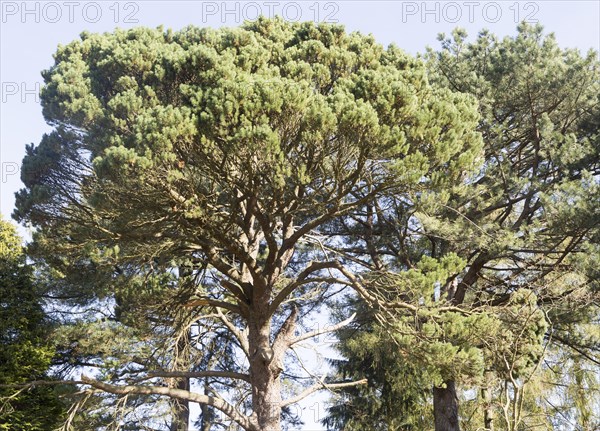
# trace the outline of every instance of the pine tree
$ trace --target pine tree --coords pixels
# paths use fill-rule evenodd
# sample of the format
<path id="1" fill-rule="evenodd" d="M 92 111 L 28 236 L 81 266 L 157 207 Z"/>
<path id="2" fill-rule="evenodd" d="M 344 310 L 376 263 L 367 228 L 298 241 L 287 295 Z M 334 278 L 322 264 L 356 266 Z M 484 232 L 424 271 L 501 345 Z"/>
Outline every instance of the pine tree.
<path id="1" fill-rule="evenodd" d="M 488 32 L 482 32 L 474 43 L 467 43 L 465 31 L 455 30 L 452 40 L 441 36 L 443 50 L 425 55 L 432 84 L 477 97 L 481 116 L 478 129 L 484 138 L 485 159 L 481 170 L 474 175 L 465 175 L 463 184 L 448 190 L 433 190 L 414 197 L 413 201 L 392 200 L 356 215 L 362 246 L 350 251 L 364 255 L 364 266 L 386 278 L 381 297 L 396 300 L 399 311 L 386 319 L 381 343 L 395 342 L 418 358 L 422 348 L 430 377 L 434 375 L 434 409 L 437 430 L 459 430 L 458 387 L 488 387 L 488 382 L 499 381 L 517 385 L 534 371 L 543 357 L 548 341 L 563 348 L 585 351 L 591 359 L 597 358 L 598 338 L 584 335 L 583 328 L 597 325 L 597 274 L 595 270 L 598 254 L 600 146 L 598 129 L 599 107 L 599 66 L 595 54 L 560 49 L 552 35 L 544 36 L 541 27 L 522 24 L 516 37 L 499 40 Z M 412 272 L 421 278 L 423 255 L 434 258 L 430 271 L 450 256 L 460 258 L 464 264 L 421 284 L 408 275 Z M 492 430 L 495 405 L 483 403 L 486 413 L 480 425 Z"/>
<path id="2" fill-rule="evenodd" d="M 328 429 L 337 430 L 405 430 L 403 431 L 429 429 L 433 427 L 433 419 L 431 405 L 430 379 L 419 365 L 418 361 L 414 361 L 410 353 L 399 349 L 395 343 L 381 342 L 387 338 L 386 329 L 374 319 L 373 310 L 358 298 L 348 298 L 343 308 L 344 312 L 338 319 L 347 319 L 352 312 L 358 314 L 350 325 L 340 330 L 337 335 L 339 339 L 337 347 L 343 359 L 330 360 L 331 364 L 341 376 L 354 379 L 367 378 L 369 384 L 342 390 L 331 399 L 326 418 L 322 422 Z"/>
<path id="3" fill-rule="evenodd" d="M 282 373 L 288 366 L 290 347 L 316 333 L 296 335 L 297 322 L 305 309 L 320 302 L 329 285 L 341 284 L 364 291 L 346 259 L 331 257 L 324 250 L 337 240 L 320 241 L 331 223 L 369 202 L 394 193 L 399 198 L 413 192 L 447 187 L 473 168 L 481 151 L 481 139 L 474 130 L 478 118 L 473 98 L 428 85 L 424 66 L 392 46 L 385 50 L 369 36 L 345 32 L 341 26 L 260 19 L 236 29 L 200 29 L 192 27 L 176 32 L 141 28 L 104 34 L 82 34 L 80 39 L 58 49 L 54 66 L 44 73 L 45 85 L 41 97 L 45 118 L 54 128 L 37 147 L 29 146 L 22 170 L 25 189 L 18 193 L 15 218 L 38 227 L 35 252 L 49 263 L 60 256 L 59 268 L 65 277 L 76 277 L 82 267 L 105 279 L 135 274 L 142 280 L 176 274 L 181 265 L 188 265 L 190 285 L 173 311 L 190 310 L 192 320 L 216 316 L 237 346 L 233 357 L 239 357 L 243 372 L 234 369 L 166 370 L 161 374 L 194 379 L 214 376 L 222 386 L 236 380 L 250 392 L 249 402 L 230 403 L 225 397 L 213 396 L 178 387 L 159 386 L 148 368 L 129 367 L 128 373 L 81 377 L 88 386 L 118 396 L 176 399 L 211 406 L 246 430 L 279 430 L 288 406 L 316 391 L 365 383 L 361 381 L 318 381 L 283 400 Z M 115 296 L 115 284 L 84 281 L 89 299 Z M 148 314 L 159 320 L 169 313 L 158 307 Z"/>
<path id="4" fill-rule="evenodd" d="M 48 341 L 48 323 L 34 278 L 32 268 L 27 265 L 21 241 L 13 225 L 0 218 L 0 429 L 10 431 L 51 431 L 58 426 L 64 416 L 64 406 L 53 386 L 45 383 L 51 383 L 49 371 L 55 352 L 53 347 Z M 30 382 L 38 382 L 31 387 Z"/>
<path id="5" fill-rule="evenodd" d="M 552 35 L 544 36 L 542 27 L 522 24 L 516 37 L 499 40 L 484 31 L 472 45 L 465 42 L 466 33 L 455 31 L 453 40 L 443 40 L 444 50 L 438 54 L 430 53 L 431 68 L 440 84 L 477 96 L 483 121 L 479 125 L 485 141 L 486 163 L 469 194 L 458 193 L 447 201 L 455 214 L 445 213 L 461 231 L 458 235 L 449 234 L 452 243 L 449 247 L 469 258 L 469 265 L 452 297 L 453 303 L 462 304 L 467 300 L 472 308 L 484 303 L 499 308 L 525 288 L 531 291 L 551 324 L 546 335 L 553 341 L 567 346 L 565 331 L 572 318 L 575 325 L 586 323 L 597 312 L 592 299 L 595 295 L 585 260 L 598 258 L 593 250 L 598 239 L 600 192 L 596 178 L 600 170 L 600 148 L 598 128 L 600 69 L 595 52 L 582 55 L 574 50 L 561 50 Z"/>

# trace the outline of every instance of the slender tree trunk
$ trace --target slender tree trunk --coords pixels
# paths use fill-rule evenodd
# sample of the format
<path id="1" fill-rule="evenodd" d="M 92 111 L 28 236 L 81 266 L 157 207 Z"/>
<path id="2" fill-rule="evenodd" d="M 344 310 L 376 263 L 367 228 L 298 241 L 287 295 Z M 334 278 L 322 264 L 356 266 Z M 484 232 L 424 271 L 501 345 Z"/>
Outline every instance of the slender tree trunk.
<path id="1" fill-rule="evenodd" d="M 458 398 L 454 381 L 445 381 L 446 388 L 434 387 L 433 391 L 434 399 L 434 409 L 435 431 L 460 431 L 458 412 Z"/>
<path id="2" fill-rule="evenodd" d="M 433 389 L 434 404 L 435 431 L 459 431 L 459 406 L 455 382 L 454 380 L 445 381 L 446 387 L 442 388 L 437 387 Z M 447 290 L 447 299 L 455 305 L 461 305 L 464 301 L 467 289 L 471 287 L 478 279 L 480 271 L 488 260 L 488 256 L 483 252 L 474 261 L 460 283 L 453 283 Z"/>
<path id="3" fill-rule="evenodd" d="M 248 330 L 250 374 L 252 385 L 252 403 L 260 431 L 281 431 L 281 387 L 278 369 L 275 365 L 274 354 L 270 339 L 271 331 L 271 323 L 268 308 L 268 300 L 264 297 L 260 298 L 256 297 L 250 312 Z"/>
<path id="4" fill-rule="evenodd" d="M 214 421 L 216 417 L 215 410 L 211 407 L 205 404 L 200 404 L 201 414 L 201 418 L 200 431 L 211 431 L 212 426 Z M 210 395 L 210 389 L 208 383 L 208 377 L 204 381 L 204 394 L 208 396 Z"/>
<path id="5" fill-rule="evenodd" d="M 187 401 L 176 399 L 171 400 L 172 418 L 170 431 L 189 431 L 189 419 L 190 417 L 189 402 Z M 175 364 L 176 370 L 189 370 L 190 364 L 189 352 L 190 334 L 188 329 L 185 334 L 181 336 L 177 342 L 177 348 Z M 190 379 L 185 377 L 175 379 L 173 387 L 180 389 L 190 391 Z"/>
<path id="6" fill-rule="evenodd" d="M 486 431 L 494 431 L 494 413 L 492 403 L 492 388 L 493 382 L 491 376 L 491 372 L 486 371 L 485 375 L 486 381 L 484 386 L 481 391 L 484 404 L 484 427 Z"/>
<path id="7" fill-rule="evenodd" d="M 189 329 L 184 329 L 184 331 L 179 337 L 174 348 L 174 369 L 178 371 L 188 371 L 191 365 L 190 354 L 190 350 L 191 334 Z M 172 419 L 170 427 L 170 431 L 188 431 L 190 415 L 189 401 L 174 399 L 171 401 Z M 173 380 L 172 387 L 189 391 L 190 389 L 190 378 L 182 377 Z M 185 279 L 191 275 L 191 271 L 187 268 L 181 266 L 178 268 L 179 272 L 180 289 L 184 288 Z M 181 317 L 177 317 L 174 323 L 176 331 L 178 326 L 186 328 L 185 322 L 180 321 Z"/>
<path id="8" fill-rule="evenodd" d="M 170 428 L 170 431 L 189 431 L 189 421 L 190 415 L 189 406 L 189 402 L 181 400 L 175 399 L 171 403 L 172 408 L 173 412 L 173 417 Z M 176 387 L 177 389 L 190 390 L 189 378 L 179 378 Z"/>

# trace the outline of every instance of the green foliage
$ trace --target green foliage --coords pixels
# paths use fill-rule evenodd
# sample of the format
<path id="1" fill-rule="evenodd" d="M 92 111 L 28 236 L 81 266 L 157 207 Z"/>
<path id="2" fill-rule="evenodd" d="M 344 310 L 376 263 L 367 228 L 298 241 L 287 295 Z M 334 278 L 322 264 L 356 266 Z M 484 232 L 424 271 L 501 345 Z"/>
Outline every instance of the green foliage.
<path id="1" fill-rule="evenodd" d="M 368 378 L 368 384 L 345 389 L 334 395 L 330 401 L 326 416 L 322 422 L 328 429 L 361 430 L 417 430 L 430 428 L 432 424 L 430 386 L 430 377 L 423 368 L 423 362 L 418 360 L 413 353 L 402 348 L 394 341 L 389 342 L 390 331 L 376 323 L 374 312 L 362 301 L 355 298 L 347 298 L 336 310 L 340 318 L 348 318 L 347 314 L 356 312 L 357 316 L 348 327 L 341 330 L 337 334 L 340 340 L 336 347 L 343 359 L 330 360 L 330 363 L 342 377 L 354 379 Z"/>
<path id="2" fill-rule="evenodd" d="M 369 375 L 370 385 L 349 390 L 332 409 L 328 425 L 356 429 L 423 429 L 432 418 L 421 409 L 430 401 L 423 389 L 456 380 L 469 389 L 485 385 L 510 405 L 534 406 L 533 397 L 523 397 L 551 343 L 593 354 L 598 351 L 597 325 L 600 198 L 599 67 L 595 55 L 560 49 L 552 36 L 544 36 L 541 27 L 521 25 L 517 36 L 500 40 L 485 31 L 471 44 L 460 29 L 449 39 L 442 38 L 442 52 L 429 52 L 422 63 L 393 46 L 384 49 L 369 36 L 345 32 L 342 26 L 260 19 L 236 29 L 187 28 L 177 32 L 143 28 L 100 34 L 83 33 L 80 39 L 57 49 L 54 66 L 44 72 L 43 113 L 55 130 L 27 149 L 14 217 L 38 227 L 30 252 L 66 305 L 83 307 L 85 317 L 65 321 L 55 340 L 74 365 L 93 364 L 101 380 L 111 383 L 186 383 L 179 379 L 152 379 L 148 371 L 211 369 L 242 372 L 236 360 L 246 341 L 271 343 L 287 325 L 291 301 L 299 308 L 316 306 L 323 297 L 323 285 L 340 283 L 355 287 L 374 310 L 353 303 L 365 325 L 344 333 L 338 350 L 350 360 L 337 363 L 341 377 Z M 121 407 L 126 425 L 135 428 L 140 419 L 134 414 L 160 398 L 155 395 L 90 401 L 98 426 L 107 426 Z M 205 392 L 226 387 L 245 411 L 267 390 L 204 380 Z M 516 428 L 523 415 L 504 410 L 507 428 Z M 573 396 L 580 416 L 590 423 L 589 407 Z M 47 368 L 49 358 L 36 352 L 32 368 Z M 230 321 L 216 314 L 215 307 L 231 313 Z M 170 415 L 162 408 L 150 419 Z M 0 252 L 11 256 L 12 248 L 4 245 Z M 261 365 L 248 353 L 250 367 Z M 110 317 L 99 319 L 97 306 Z M 261 330 L 260 337 L 246 335 Z"/>
<path id="3" fill-rule="evenodd" d="M 463 269 L 465 262 L 454 254 L 451 253 L 438 260 L 424 255 L 415 267 L 398 273 L 384 273 L 373 280 L 373 291 L 383 289 L 390 307 L 402 310 L 396 313 L 386 329 L 377 331 L 384 340 L 377 341 L 393 345 L 412 357 L 414 362 L 418 363 L 431 384 L 440 385 L 445 381 L 451 379 L 461 379 L 469 381 L 482 374 L 484 366 L 482 345 L 489 341 L 489 334 L 497 333 L 501 323 L 492 313 L 466 313 L 459 309 L 447 309 L 449 303 L 440 297 L 440 288 L 446 280 Z"/>
<path id="4" fill-rule="evenodd" d="M 544 36 L 541 26 L 521 24 L 516 37 L 499 40 L 488 32 L 482 32 L 474 43 L 467 43 L 465 32 L 455 31 L 451 40 L 440 37 L 444 48 L 440 53 L 429 52 L 427 56 L 433 82 L 474 95 L 480 100 L 481 121 L 479 127 L 484 138 L 486 158 L 482 170 L 467 187 L 456 190 L 447 203 L 454 211 L 434 210 L 439 224 L 440 215 L 451 223 L 442 230 L 425 222 L 427 232 L 443 236 L 443 245 L 462 256 L 471 255 L 471 281 L 465 301 L 475 306 L 486 304 L 501 308 L 503 328 L 508 329 L 496 347 L 508 342 L 515 357 L 508 361 L 513 372 L 519 376 L 518 368 L 526 369 L 540 360 L 542 337 L 550 331 L 553 337 L 563 338 L 563 324 L 586 324 L 596 308 L 592 299 L 598 292 L 592 288 L 595 277 L 581 266 L 583 262 L 596 259 L 600 197 L 598 182 L 600 146 L 597 120 L 599 111 L 600 67 L 594 51 L 582 56 L 577 50 L 560 49 L 553 36 Z M 571 316 L 558 317 L 567 308 Z M 522 349 L 515 342 L 524 344 Z"/>
<path id="5" fill-rule="evenodd" d="M 149 29 L 119 30 L 110 34 L 82 34 L 81 39 L 57 50 L 55 66 L 46 72 L 42 100 L 47 121 L 60 126 L 35 149 L 31 148 L 24 162 L 23 179 L 29 190 L 20 192 L 16 214 L 19 219 L 48 223 L 51 211 L 68 211 L 73 217 L 90 218 L 80 211 L 92 209 L 97 225 L 90 226 L 99 238 L 127 233 L 137 247 L 164 247 L 168 250 L 184 247 L 200 236 L 213 238 L 215 226 L 224 226 L 221 242 L 238 244 L 240 233 L 234 226 L 233 215 L 237 213 L 240 196 L 255 195 L 257 207 L 279 217 L 282 210 L 296 201 L 301 188 L 303 204 L 294 211 L 301 219 L 332 211 L 342 198 L 336 189 L 372 175 L 381 187 L 412 187 L 425 179 L 433 184 L 450 181 L 470 166 L 480 153 L 480 142 L 472 127 L 478 117 L 471 98 L 428 86 L 422 65 L 395 48 L 385 50 L 369 37 L 344 32 L 342 26 L 291 24 L 276 20 L 258 20 L 239 29 L 186 29 L 177 33 Z M 126 243 L 121 249 L 124 259 L 130 254 Z M 80 207 L 66 199 L 65 192 L 79 202 Z M 83 133 L 66 132 L 63 125 Z M 58 183 L 51 179 L 61 173 Z"/>
<path id="6" fill-rule="evenodd" d="M 50 431 L 58 425 L 64 413 L 64 408 L 52 386 L 18 387 L 31 381 L 49 381 L 48 370 L 55 353 L 53 347 L 48 341 L 48 322 L 40 301 L 31 269 L 26 264 L 21 242 L 13 225 L 0 218 L 0 429 L 14 431 Z"/>
<path id="7" fill-rule="evenodd" d="M 478 97 L 482 120 L 479 127 L 484 137 L 486 158 L 482 170 L 470 187 L 459 189 L 449 203 L 456 213 L 451 219 L 457 230 L 454 234 L 446 231 L 444 237 L 455 242 L 460 238 L 463 250 L 484 249 L 491 257 L 521 250 L 544 250 L 562 238 L 578 236 L 596 225 L 599 194 L 597 181 L 592 178 L 597 173 L 600 148 L 596 124 L 598 114 L 599 68 L 595 53 L 591 52 L 584 56 L 574 50 L 561 50 L 552 35 L 544 36 L 541 27 L 522 24 L 516 37 L 499 40 L 488 32 L 482 32 L 474 43 L 467 43 L 465 32 L 456 31 L 451 39 L 441 38 L 444 49 L 438 53 L 431 51 L 427 55 L 432 81 Z M 523 257 L 528 261 L 533 252 L 523 251 Z"/>
<path id="8" fill-rule="evenodd" d="M 598 310 L 597 267 L 600 218 L 599 166 L 600 66 L 595 52 L 584 55 L 575 50 L 560 49 L 553 36 L 544 36 L 541 26 L 521 25 L 516 36 L 499 39 L 485 30 L 470 43 L 464 30 L 455 30 L 450 39 L 441 34 L 442 50 L 425 54 L 431 84 L 473 96 L 479 101 L 480 121 L 477 129 L 484 139 L 484 161 L 478 173 L 466 172 L 461 183 L 416 194 L 411 201 L 385 202 L 392 210 L 373 209 L 371 218 L 369 235 L 361 237 L 369 265 L 387 274 L 381 285 L 389 287 L 383 297 L 397 304 L 391 316 L 381 312 L 383 326 L 389 329 L 379 331 L 379 344 L 393 343 L 413 356 L 427 361 L 422 376 L 436 386 L 448 379 L 461 381 L 466 389 L 490 385 L 497 417 L 504 417 L 506 429 L 513 429 L 529 412 L 532 417 L 549 411 L 547 400 L 526 394 L 543 371 L 543 360 L 548 358 L 549 341 L 568 356 L 584 351 L 593 364 L 598 358 L 597 318 Z M 423 257 L 432 262 L 441 261 L 447 256 L 457 256 L 465 263 L 433 280 L 421 273 Z M 361 358 L 355 342 L 343 339 L 342 350 L 349 354 L 349 361 Z M 504 396 L 509 398 L 510 414 L 503 411 Z M 469 425 L 469 429 L 482 426 L 483 414 L 479 423 Z M 580 385 L 569 382 L 567 392 Z M 476 405 L 471 412 L 485 405 L 475 400 Z M 388 236 L 380 239 L 373 232 Z M 407 413 L 399 410 L 399 419 Z"/>
<path id="9" fill-rule="evenodd" d="M 54 66 L 43 73 L 45 84 L 41 94 L 44 117 L 55 128 L 36 146 L 28 147 L 21 175 L 26 188 L 19 192 L 14 217 L 40 228 L 30 249 L 32 257 L 47 268 L 57 292 L 88 312 L 82 322 L 71 322 L 57 334 L 64 346 L 71 337 L 81 341 L 64 349 L 82 362 L 92 359 L 108 382 L 124 382 L 128 374 L 141 375 L 155 366 L 171 370 L 207 368 L 220 356 L 223 369 L 238 371 L 234 353 L 240 354 L 240 340 L 260 324 L 268 328 L 285 320 L 288 302 L 313 306 L 323 291 L 310 281 L 321 273 L 304 266 L 309 259 L 324 267 L 334 265 L 311 244 L 312 235 L 326 234 L 328 226 L 365 204 L 390 195 L 407 197 L 430 190 L 442 190 L 476 168 L 483 146 L 475 127 L 479 118 L 474 98 L 428 84 L 425 66 L 393 46 L 385 49 L 370 36 L 345 32 L 342 26 L 261 19 L 238 28 L 204 29 L 189 27 L 177 32 L 143 28 L 100 34 L 83 33 L 80 39 L 57 49 Z M 214 307 L 202 307 L 210 302 L 232 312 L 232 324 L 243 335 L 215 323 Z M 182 328 L 195 330 L 194 346 L 184 365 L 180 360 Z M 410 275 L 421 286 L 441 270 L 424 260 L 422 272 Z M 102 303 L 118 322 L 96 322 L 91 311 Z M 136 358 L 138 345 L 152 350 L 151 360 Z M 123 336 L 132 336 L 131 349 L 118 348 Z M 253 390 L 253 403 L 262 392 Z M 260 366 L 250 355 L 250 366 Z M 95 335 L 82 342 L 86 333 Z"/>

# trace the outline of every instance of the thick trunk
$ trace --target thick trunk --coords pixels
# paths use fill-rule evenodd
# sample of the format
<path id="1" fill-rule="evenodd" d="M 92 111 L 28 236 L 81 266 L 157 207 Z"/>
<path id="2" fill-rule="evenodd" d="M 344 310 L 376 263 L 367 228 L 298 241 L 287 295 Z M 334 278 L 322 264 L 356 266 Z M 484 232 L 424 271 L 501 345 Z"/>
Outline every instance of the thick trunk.
<path id="1" fill-rule="evenodd" d="M 434 401 L 434 409 L 435 431 L 460 431 L 458 413 L 458 398 L 454 381 L 445 381 L 446 388 L 436 387 L 433 389 Z"/>
<path id="2" fill-rule="evenodd" d="M 249 361 L 250 365 L 250 374 L 252 385 L 252 399 L 253 411 L 261 431 L 281 431 L 281 388 L 278 368 L 275 364 L 277 363 L 270 340 L 271 325 L 267 306 L 268 302 L 261 297 L 262 301 L 256 301 L 249 319 L 249 328 L 248 336 L 250 355 Z"/>

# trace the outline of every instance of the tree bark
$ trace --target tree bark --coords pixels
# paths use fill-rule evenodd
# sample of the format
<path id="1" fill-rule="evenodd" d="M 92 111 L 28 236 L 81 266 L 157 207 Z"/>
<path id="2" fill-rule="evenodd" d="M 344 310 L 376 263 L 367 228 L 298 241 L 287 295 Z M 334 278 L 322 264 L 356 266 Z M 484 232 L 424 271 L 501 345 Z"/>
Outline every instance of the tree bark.
<path id="1" fill-rule="evenodd" d="M 174 399 L 171 401 L 172 417 L 172 421 L 170 427 L 170 431 L 189 431 L 189 422 L 190 416 L 189 401 L 180 399 Z M 175 363 L 176 369 L 188 370 L 190 365 L 189 350 L 190 335 L 188 330 L 186 333 L 180 337 L 177 343 L 177 357 Z M 174 387 L 181 390 L 190 391 L 190 381 L 189 377 L 180 377 L 175 380 Z"/>
<path id="2" fill-rule="evenodd" d="M 446 388 L 436 387 L 433 389 L 434 397 L 434 407 L 435 431 L 459 431 L 459 406 L 455 383 L 452 379 L 445 382 Z M 479 273 L 490 257 L 485 253 L 481 253 L 470 266 L 467 272 L 460 283 L 454 288 L 448 290 L 448 300 L 453 304 L 457 306 L 463 303 L 466 295 L 466 291 L 476 282 L 479 277 Z"/>
<path id="3" fill-rule="evenodd" d="M 189 406 L 189 400 L 174 399 L 171 403 L 173 412 L 173 417 L 170 428 L 171 431 L 189 431 L 189 419 L 190 415 Z M 176 388 L 187 391 L 190 391 L 189 378 L 179 378 Z"/>
<path id="4" fill-rule="evenodd" d="M 267 294 L 259 296 L 255 294 L 253 304 L 250 310 L 248 331 L 250 375 L 252 386 L 252 400 L 253 412 L 258 423 L 258 428 L 262 431 L 281 431 L 281 387 L 278 368 L 275 364 L 279 362 L 275 357 L 271 340 L 271 319 Z"/>
<path id="5" fill-rule="evenodd" d="M 492 387 L 493 381 L 491 377 L 491 372 L 487 371 L 485 372 L 486 381 L 485 386 L 481 389 L 484 406 L 484 427 L 486 431 L 494 431 L 494 413 L 492 403 L 493 397 L 492 391 Z"/>
<path id="6" fill-rule="evenodd" d="M 173 347 L 174 361 L 173 366 L 174 370 L 190 371 L 190 365 L 191 361 L 190 354 L 190 350 L 191 334 L 189 329 L 183 329 L 183 333 L 176 335 L 180 327 L 187 328 L 186 321 L 182 322 L 177 318 L 173 321 L 176 336 L 177 336 L 176 342 Z M 178 399 L 173 399 L 171 402 L 172 419 L 170 427 L 170 431 L 189 431 L 190 408 L 188 400 Z M 182 376 L 172 380 L 171 387 L 185 391 L 190 391 L 190 378 L 186 376 Z M 179 289 L 182 290 L 186 288 L 186 284 L 187 278 L 191 276 L 192 272 L 188 267 L 182 266 L 178 266 L 179 280 Z"/>
<path id="7" fill-rule="evenodd" d="M 200 404 L 201 414 L 201 418 L 200 431 L 211 431 L 212 426 L 214 423 L 216 417 L 214 409 L 210 406 L 205 404 Z M 207 377 L 204 381 L 204 393 L 207 397 L 210 395 L 210 391 L 208 379 Z"/>
<path id="8" fill-rule="evenodd" d="M 435 431 L 460 431 L 458 411 L 458 399 L 454 380 L 445 382 L 446 387 L 434 387 L 433 391 L 434 399 L 434 409 Z"/>

